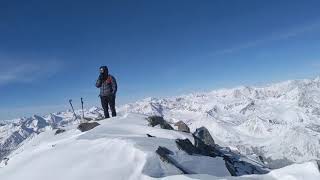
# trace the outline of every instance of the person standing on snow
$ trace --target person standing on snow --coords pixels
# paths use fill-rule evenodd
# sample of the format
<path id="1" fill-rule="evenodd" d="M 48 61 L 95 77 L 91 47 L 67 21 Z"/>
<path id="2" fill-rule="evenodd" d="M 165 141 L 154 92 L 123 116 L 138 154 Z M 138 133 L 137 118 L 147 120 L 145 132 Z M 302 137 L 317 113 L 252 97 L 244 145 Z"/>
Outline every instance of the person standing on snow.
<path id="1" fill-rule="evenodd" d="M 115 117 L 116 115 L 115 102 L 117 90 L 117 84 L 116 80 L 113 76 L 109 74 L 107 66 L 101 66 L 99 70 L 100 70 L 100 74 L 98 79 L 96 82 L 96 87 L 99 88 L 100 88 L 100 96 L 102 107 L 104 111 L 105 118 L 110 118 L 109 113 L 109 105 L 112 113 L 112 117 Z"/>

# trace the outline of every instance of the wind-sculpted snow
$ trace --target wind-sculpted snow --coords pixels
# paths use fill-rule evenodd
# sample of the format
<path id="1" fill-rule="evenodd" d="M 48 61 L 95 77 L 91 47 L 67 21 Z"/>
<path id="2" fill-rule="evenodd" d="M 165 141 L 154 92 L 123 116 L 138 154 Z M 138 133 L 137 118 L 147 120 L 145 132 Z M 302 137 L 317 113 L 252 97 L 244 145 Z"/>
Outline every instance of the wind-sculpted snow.
<path id="1" fill-rule="evenodd" d="M 106 120 L 98 121 L 101 125 L 91 130 L 84 133 L 76 129 L 76 125 L 72 125 L 68 126 L 66 131 L 56 136 L 53 130 L 48 130 L 36 135 L 24 143 L 10 155 L 5 163 L 0 163 L 0 175 L 1 179 L 12 180 L 27 179 L 38 180 L 54 180 L 58 179 L 79 180 L 86 180 L 90 179 L 99 180 L 109 179 L 124 180 L 153 180 L 160 179 L 167 180 L 208 179 L 212 180 L 219 179 L 233 179 L 280 180 L 288 177 L 298 179 L 316 180 L 320 177 L 320 173 L 316 161 L 294 165 L 282 169 L 276 170 L 264 175 L 249 175 L 241 177 L 231 177 L 225 162 L 231 163 L 235 163 L 237 169 L 244 172 L 255 167 L 261 167 L 257 161 L 249 159 L 232 151 L 228 148 L 217 147 L 220 153 L 225 153 L 224 157 L 213 157 L 198 155 L 200 154 L 191 155 L 179 149 L 175 142 L 176 139 L 188 139 L 193 142 L 193 136 L 188 133 L 148 126 L 146 116 L 128 113 L 130 114 L 123 114 L 119 117 Z M 171 158 L 185 170 L 193 175 L 184 174 L 176 165 L 165 162 L 159 157 L 156 151 L 160 146 L 169 149 Z M 149 137 L 145 134 L 150 134 L 154 137 Z"/>
<path id="2" fill-rule="evenodd" d="M 181 174 L 180 170 L 172 165 L 162 162 L 156 153 L 156 149 L 160 146 L 168 147 L 174 153 L 174 157 L 180 164 L 196 173 L 204 173 L 219 176 L 226 176 L 230 175 L 226 167 L 222 158 L 215 158 L 189 155 L 178 149 L 175 143 L 175 139 L 179 138 L 183 139 L 188 138 L 192 139 L 193 135 L 170 130 L 165 130 L 154 127 L 149 127 L 145 116 L 129 114 L 122 117 L 111 119 L 107 121 L 99 121 L 101 125 L 90 131 L 83 133 L 72 128 L 62 134 L 56 135 L 51 131 L 47 131 L 40 134 L 27 143 L 23 144 L 20 148 L 11 155 L 7 165 L 0 169 L 0 177 L 7 180 L 28 179 L 40 180 L 45 179 L 49 180 L 58 179 L 69 179 L 86 180 L 90 178 L 95 180 L 104 179 L 136 180 L 144 178 L 149 179 Z M 156 137 L 151 138 L 147 137 L 146 134 L 151 134 Z"/>

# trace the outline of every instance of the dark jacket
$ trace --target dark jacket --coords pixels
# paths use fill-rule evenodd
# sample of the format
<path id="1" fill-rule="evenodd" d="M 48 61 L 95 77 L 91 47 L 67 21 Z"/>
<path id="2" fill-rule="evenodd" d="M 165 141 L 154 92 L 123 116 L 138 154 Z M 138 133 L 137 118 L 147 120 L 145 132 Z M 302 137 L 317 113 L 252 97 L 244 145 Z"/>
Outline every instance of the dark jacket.
<path id="1" fill-rule="evenodd" d="M 107 78 L 101 78 L 101 75 L 98 79 L 96 83 L 96 87 L 99 88 L 100 88 L 100 96 L 103 96 L 116 95 L 117 89 L 117 84 L 116 80 L 112 75 L 108 75 Z"/>

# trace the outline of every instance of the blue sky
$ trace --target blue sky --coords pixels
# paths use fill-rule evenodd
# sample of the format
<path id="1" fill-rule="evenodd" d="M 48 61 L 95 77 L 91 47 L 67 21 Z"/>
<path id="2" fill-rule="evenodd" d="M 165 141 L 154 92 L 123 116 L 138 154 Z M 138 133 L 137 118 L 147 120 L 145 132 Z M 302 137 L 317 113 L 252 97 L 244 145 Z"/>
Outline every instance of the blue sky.
<path id="1" fill-rule="evenodd" d="M 80 97 L 85 98 L 86 106 L 99 105 L 98 90 L 94 86 L 98 73 L 98 67 L 106 64 L 119 83 L 118 105 L 151 96 L 157 97 L 172 96 L 195 91 L 205 91 L 242 85 L 257 85 L 290 79 L 305 78 L 312 78 L 319 75 L 320 69 L 320 1 L 272 0 L 265 1 L 251 0 L 235 1 L 229 0 L 205 0 L 201 1 L 189 0 L 122 0 L 102 1 L 92 0 L 88 1 L 76 0 L 33 0 L 29 1 L 1 0 L 0 8 L 0 120 L 58 111 L 68 108 L 68 99 L 74 99 L 75 106 L 79 108 Z"/>

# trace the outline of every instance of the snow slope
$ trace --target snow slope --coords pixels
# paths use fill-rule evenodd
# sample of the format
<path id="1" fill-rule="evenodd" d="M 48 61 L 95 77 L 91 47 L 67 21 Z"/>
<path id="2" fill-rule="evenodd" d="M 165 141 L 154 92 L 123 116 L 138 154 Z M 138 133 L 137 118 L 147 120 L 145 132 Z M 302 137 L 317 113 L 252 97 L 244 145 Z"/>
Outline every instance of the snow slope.
<path id="1" fill-rule="evenodd" d="M 14 150 L 18 148 L 24 141 L 31 137 L 44 131 L 74 124 L 78 124 L 80 122 L 74 118 L 72 113 L 69 109 L 68 111 L 55 113 L 50 114 L 43 117 L 35 115 L 29 118 L 21 118 L 10 121 L 0 121 L 0 161 Z M 100 118 L 102 111 L 98 108 L 94 107 L 88 110 L 85 110 L 85 117 L 92 118 Z M 82 113 L 79 110 L 75 113 L 80 114 Z"/>
<path id="2" fill-rule="evenodd" d="M 103 179 L 140 179 L 146 177 L 161 177 L 171 175 L 181 174 L 180 170 L 170 165 L 162 162 L 155 152 L 159 146 L 164 146 L 177 153 L 176 158 L 182 165 L 196 173 L 207 173 L 217 176 L 226 176 L 230 174 L 224 165 L 222 158 L 216 158 L 196 156 L 191 156 L 183 152 L 178 150 L 174 140 L 178 138 L 193 138 L 190 134 L 174 131 L 165 130 L 158 128 L 153 128 L 148 126 L 144 116 L 131 114 L 118 118 L 114 118 L 111 120 L 99 121 L 102 125 L 86 133 L 82 133 L 78 130 L 72 128 L 66 132 L 55 136 L 53 131 L 47 131 L 40 134 L 22 146 L 12 154 L 9 157 L 8 165 L 0 169 L 0 177 L 7 180 L 26 179 L 42 180 L 69 179 L 85 180 L 92 178 L 96 180 Z M 146 133 L 156 136 L 158 138 L 147 138 Z"/>
<path id="3" fill-rule="evenodd" d="M 138 180 L 171 179 L 175 180 L 182 179 L 233 179 L 226 168 L 223 159 L 218 157 L 214 158 L 201 156 L 191 156 L 178 149 L 173 140 L 179 138 L 187 138 L 192 140 L 191 134 L 175 131 L 165 130 L 155 127 L 148 127 L 144 115 L 126 114 L 121 117 L 100 121 L 101 125 L 92 130 L 82 133 L 73 126 L 69 126 L 65 133 L 54 135 L 54 131 L 48 130 L 38 135 L 26 142 L 9 156 L 9 160 L 7 165 L 0 168 L 0 175 L 1 179 L 12 180 L 24 179 L 43 180 L 43 179 L 50 180 L 62 179 L 75 180 L 85 180 L 90 179 L 99 180 L 105 179 L 128 180 Z M 309 162 L 304 164 L 297 164 L 281 169 L 273 171 L 265 175 L 252 175 L 236 178 L 245 179 L 299 179 L 307 178 L 311 180 L 320 178 L 320 173 L 318 168 L 316 162 Z M 167 163 L 162 162 L 155 152 L 158 146 L 164 146 L 174 152 L 173 156 L 182 166 L 193 171 L 196 175 L 182 175 L 181 171 L 175 167 Z M 146 134 L 151 134 L 157 138 L 147 137 Z"/>

